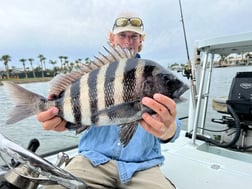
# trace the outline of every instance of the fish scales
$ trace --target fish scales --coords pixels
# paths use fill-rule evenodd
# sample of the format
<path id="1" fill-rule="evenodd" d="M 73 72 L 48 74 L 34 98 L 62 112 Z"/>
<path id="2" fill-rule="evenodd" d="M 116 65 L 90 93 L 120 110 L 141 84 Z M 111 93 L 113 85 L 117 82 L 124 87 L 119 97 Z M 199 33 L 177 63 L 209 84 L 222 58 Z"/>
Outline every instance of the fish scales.
<path id="1" fill-rule="evenodd" d="M 141 110 L 139 108 L 134 110 L 134 107 L 128 106 L 120 115 L 120 111 L 109 111 L 102 113 L 98 112 L 116 104 L 119 104 L 136 100 L 139 95 L 136 90 L 136 79 L 142 78 L 144 76 L 146 79 L 146 75 L 152 74 L 150 68 L 146 68 L 144 60 L 143 62 L 133 59 L 124 59 L 123 62 L 115 62 L 112 64 L 107 65 L 96 71 L 91 72 L 90 74 L 82 76 L 81 81 L 83 77 L 84 78 L 88 77 L 88 87 L 89 93 L 88 98 L 82 98 L 82 102 L 86 99 L 90 99 L 88 101 L 90 105 L 91 115 L 86 115 L 86 111 L 79 111 L 83 108 L 81 107 L 87 105 L 87 100 L 85 103 L 80 103 L 78 89 L 82 88 L 77 81 L 69 88 L 71 89 L 70 96 L 68 90 L 65 94 L 65 99 L 67 95 L 69 102 L 71 99 L 71 106 L 72 110 L 71 113 L 67 113 L 72 116 L 66 118 L 69 121 L 78 124 L 80 123 L 80 118 L 81 116 L 84 120 L 81 121 L 82 124 L 91 125 L 91 124 L 102 125 L 120 121 L 120 122 L 124 122 L 129 121 L 136 112 Z M 65 107 L 64 105 L 65 114 L 70 111 L 69 106 L 67 101 L 64 101 Z M 142 115 L 138 114 L 138 117 L 135 117 L 134 120 L 138 119 Z M 88 116 L 92 119 L 89 121 L 83 121 L 88 119 Z M 85 115 L 81 115 L 81 112 L 85 113 Z M 125 115 L 125 119 L 122 118 Z M 131 105 L 134 106 L 134 103 Z M 123 119 L 119 120 L 121 118 Z"/>
<path id="2" fill-rule="evenodd" d="M 60 74 L 53 79 L 51 89 L 49 94 L 55 94 L 56 99 L 48 101 L 46 98 L 31 92 L 11 82 L 3 82 L 5 87 L 9 90 L 10 97 L 16 101 L 16 107 L 9 115 L 8 124 L 12 124 L 30 116 L 46 110 L 51 107 L 56 106 L 59 110 L 59 116 L 68 122 L 67 127 L 74 130 L 78 133 L 86 129 L 92 125 L 102 126 L 109 125 L 118 125 L 121 127 L 120 132 L 120 139 L 123 145 L 127 145 L 134 133 L 141 117 L 144 112 L 155 113 L 140 103 L 144 96 L 152 97 L 156 93 L 160 93 L 169 97 L 176 101 L 180 101 L 180 97 L 189 87 L 178 79 L 170 72 L 158 64 L 150 60 L 141 59 L 137 59 L 130 57 L 114 60 L 122 56 L 117 54 L 113 59 L 108 58 L 104 66 L 97 58 L 95 65 L 101 65 L 96 69 L 91 69 L 87 74 L 87 69 L 79 73 L 77 72 L 66 74 Z M 117 52 L 112 50 L 110 57 Z M 27 96 L 33 97 L 27 100 Z M 125 55 L 133 53 L 122 53 Z"/>
<path id="3" fill-rule="evenodd" d="M 124 90 L 122 85 L 124 77 L 123 77 L 122 73 L 126 72 L 125 71 L 125 66 L 127 62 L 127 59 L 124 59 L 120 61 L 120 64 L 115 71 L 114 89 L 117 92 L 114 95 L 114 104 L 119 104 L 123 102 L 123 98 L 122 100 Z M 118 63 L 119 65 L 119 62 Z"/>
<path id="4" fill-rule="evenodd" d="M 127 112 L 128 114 L 128 107 L 123 104 L 127 104 L 128 101 L 129 100 L 124 97 L 131 94 L 130 93 L 129 91 L 125 91 L 125 82 L 126 74 L 125 72 L 127 67 L 128 59 L 124 59 L 122 60 L 121 60 L 117 69 L 115 72 L 115 76 L 114 85 L 115 89 L 114 100 L 114 106 L 112 107 L 116 107 L 111 114 L 113 114 L 113 121 L 116 122 L 127 122 L 126 118 L 128 117 Z M 115 106 L 118 105 L 121 104 L 125 107 L 124 112 L 121 107 Z"/>
<path id="5" fill-rule="evenodd" d="M 98 108 L 98 100 L 97 87 L 98 85 L 97 80 L 97 76 L 99 73 L 100 69 L 96 69 L 88 74 L 88 87 L 89 99 L 90 105 L 89 103 L 90 108 L 91 116 L 91 123 L 95 124 L 98 123 L 98 116 L 92 116 L 93 115 L 97 112 Z"/>
<path id="6" fill-rule="evenodd" d="M 84 123 L 87 125 L 95 124 L 98 125 L 104 125 L 119 121 L 120 123 L 126 122 L 126 120 L 130 121 L 135 113 L 140 110 L 130 106 L 127 108 L 120 114 L 121 111 L 113 110 L 115 111 L 106 111 L 102 113 L 98 112 L 114 105 L 120 104 L 136 100 L 140 95 L 136 89 L 140 89 L 142 86 L 136 86 L 137 80 L 143 78 L 143 80 L 147 79 L 152 73 L 153 67 L 145 66 L 145 61 L 134 59 L 124 59 L 123 62 L 115 62 L 112 64 L 107 65 L 82 77 L 81 79 L 88 77 L 88 83 L 87 87 L 89 91 L 88 94 L 88 98 L 82 98 L 81 102 L 85 99 L 88 99 L 91 114 L 89 115 L 86 114 L 82 116 L 80 111 L 82 106 L 87 106 L 87 100 L 86 103 L 80 103 L 78 100 L 79 93 L 76 93 L 80 87 L 79 82 L 75 82 L 70 89 L 74 89 L 72 90 L 70 96 L 68 91 L 65 94 L 65 96 L 69 96 L 69 102 L 71 99 L 71 106 L 72 110 L 70 116 L 67 120 L 74 123 L 79 124 L 77 120 L 79 116 L 87 120 L 87 116 L 90 116 L 91 120 L 86 122 L 81 121 L 82 125 Z M 65 110 L 70 111 L 69 107 L 68 102 L 63 102 L 67 105 L 64 108 Z M 137 113 L 138 117 L 135 116 L 134 120 L 138 120 L 141 115 Z M 141 79 L 138 83 L 141 85 Z M 132 106 L 136 105 L 132 103 Z M 125 117 L 123 120 L 123 115 Z M 71 118 L 74 117 L 74 120 Z"/>
<path id="7" fill-rule="evenodd" d="M 80 80 L 80 105 L 82 114 L 83 114 L 84 111 L 86 116 L 82 115 L 82 120 L 82 125 L 91 125 L 91 118 L 90 120 L 91 114 L 90 101 L 90 96 L 88 90 L 88 77 L 86 77 L 82 76 Z"/>
<path id="8" fill-rule="evenodd" d="M 126 106 L 128 107 L 127 109 L 125 105 L 124 111 L 121 111 L 119 107 L 112 110 L 111 111 L 110 107 L 114 107 L 117 105 L 126 103 L 130 101 L 134 100 L 135 92 L 135 72 L 137 64 L 137 61 L 132 61 L 128 59 L 124 59 L 126 60 L 122 60 L 119 62 L 115 62 L 112 64 L 108 65 L 108 67 L 106 71 L 106 76 L 104 82 L 104 88 L 106 107 L 108 111 L 107 110 L 103 116 L 104 117 L 105 117 L 103 124 L 116 123 L 121 123 L 130 122 L 129 117 L 130 119 L 133 114 L 129 114 L 129 112 L 132 112 L 130 106 Z M 126 66 L 129 65 L 128 61 L 131 61 L 130 69 Z M 100 101 L 101 98 L 100 97 L 98 101 Z M 136 113 L 135 110 L 134 113 Z"/>
<path id="9" fill-rule="evenodd" d="M 74 123 L 78 124 L 76 125 L 81 125 L 82 114 L 81 111 L 81 106 L 82 106 L 80 102 L 80 87 L 81 89 L 80 83 L 80 79 L 76 80 L 71 86 L 70 89 L 70 97 L 71 101 L 72 113 L 74 116 Z"/>
<path id="10" fill-rule="evenodd" d="M 74 112 L 72 111 L 71 96 L 71 91 L 68 89 L 67 91 L 66 89 L 63 95 L 63 99 L 62 104 L 63 102 L 62 106 L 59 107 L 59 115 L 63 117 L 70 122 L 74 122 Z M 62 116 L 61 114 L 62 112 Z M 60 105 L 60 102 L 59 103 Z"/>
<path id="11" fill-rule="evenodd" d="M 148 65 L 144 66 L 143 76 L 142 76 L 144 81 L 142 83 L 142 90 L 138 90 L 141 91 L 142 91 L 143 94 L 141 95 L 145 96 L 152 97 L 153 93 L 152 89 L 154 88 L 153 83 L 155 83 L 151 80 L 154 78 L 150 77 L 156 74 L 152 72 L 156 71 L 155 70 L 155 67 L 152 65 Z"/>
<path id="12" fill-rule="evenodd" d="M 107 89 L 106 84 L 107 78 L 109 78 L 107 75 L 107 73 L 110 67 L 114 65 L 115 64 L 110 64 L 101 68 L 98 75 L 97 76 L 97 87 L 96 85 L 97 91 L 97 101 L 98 107 L 97 111 L 96 111 L 99 122 L 96 123 L 97 125 L 109 123 L 109 119 L 110 120 L 107 115 L 108 114 L 101 114 L 97 113 L 101 110 L 102 110 L 106 109 L 107 105 L 107 100 L 112 99 L 108 94 L 110 94 L 111 91 Z M 111 75 L 112 78 L 115 75 Z M 109 84 L 108 82 L 107 85 Z"/>
<path id="13" fill-rule="evenodd" d="M 103 84 L 104 90 L 104 97 L 105 107 L 107 108 L 115 104 L 115 97 L 114 97 L 116 89 L 115 91 L 115 73 L 118 68 L 119 62 L 115 62 L 112 64 L 110 64 L 106 70 L 106 72 L 104 82 L 104 86 Z M 111 121 L 114 117 L 115 116 L 113 112 L 108 112 L 108 116 Z"/>
<path id="14" fill-rule="evenodd" d="M 123 94 L 123 98 L 124 102 L 128 102 L 129 100 L 134 98 L 135 94 L 134 93 L 136 85 L 136 78 L 137 62 L 139 61 L 133 61 L 133 59 L 128 59 L 126 63 L 125 61 L 125 67 L 123 81 L 123 90 L 122 88 Z"/>

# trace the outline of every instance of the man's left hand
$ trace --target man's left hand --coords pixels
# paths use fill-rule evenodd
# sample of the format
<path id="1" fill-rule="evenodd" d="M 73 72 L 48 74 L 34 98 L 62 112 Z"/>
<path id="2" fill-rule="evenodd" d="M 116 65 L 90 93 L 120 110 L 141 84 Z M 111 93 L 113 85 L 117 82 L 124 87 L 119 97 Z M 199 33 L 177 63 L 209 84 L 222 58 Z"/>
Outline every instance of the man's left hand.
<path id="1" fill-rule="evenodd" d="M 151 115 L 147 113 L 143 113 L 141 122 L 140 123 L 145 130 L 164 141 L 169 139 L 173 137 L 176 131 L 176 116 L 177 114 L 176 109 L 176 105 L 175 101 L 168 97 L 161 94 L 154 94 L 153 99 L 148 97 L 144 97 L 142 100 L 142 104 L 148 107 L 157 113 L 153 115 Z"/>

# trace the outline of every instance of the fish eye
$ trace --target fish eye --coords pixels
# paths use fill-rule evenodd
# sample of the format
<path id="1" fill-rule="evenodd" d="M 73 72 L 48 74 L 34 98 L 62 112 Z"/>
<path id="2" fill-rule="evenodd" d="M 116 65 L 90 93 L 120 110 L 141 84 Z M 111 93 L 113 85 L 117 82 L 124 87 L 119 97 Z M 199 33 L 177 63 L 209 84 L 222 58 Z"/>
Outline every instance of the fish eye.
<path id="1" fill-rule="evenodd" d="M 169 76 L 167 75 L 163 75 L 162 79 L 166 81 L 167 80 L 169 80 Z"/>
<path id="2" fill-rule="evenodd" d="M 164 75 L 163 74 L 162 79 L 166 85 L 169 84 L 169 83 L 171 80 L 170 76 L 168 75 Z"/>

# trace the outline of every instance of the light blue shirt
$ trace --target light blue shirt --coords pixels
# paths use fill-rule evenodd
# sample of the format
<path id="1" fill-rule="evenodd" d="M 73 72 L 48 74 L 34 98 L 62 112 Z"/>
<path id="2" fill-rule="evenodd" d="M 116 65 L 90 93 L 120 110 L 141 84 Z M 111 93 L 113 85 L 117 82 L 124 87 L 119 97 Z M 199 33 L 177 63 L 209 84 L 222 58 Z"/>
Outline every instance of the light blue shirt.
<path id="1" fill-rule="evenodd" d="M 157 165 L 161 165 L 164 161 L 164 157 L 161 152 L 160 140 L 146 131 L 139 125 L 129 144 L 125 147 L 120 143 L 119 134 L 120 127 L 116 126 L 107 126 L 99 127 L 91 126 L 88 130 L 84 132 L 79 144 L 79 153 L 83 155 L 90 160 L 93 165 L 96 166 L 103 164 L 111 160 L 116 160 L 118 168 L 119 176 L 122 183 L 130 181 L 133 175 L 137 171 L 139 171 L 153 167 Z M 174 141 L 179 135 L 181 128 L 181 123 L 177 118 L 176 122 L 177 126 L 176 132 L 174 136 L 171 141 Z"/>

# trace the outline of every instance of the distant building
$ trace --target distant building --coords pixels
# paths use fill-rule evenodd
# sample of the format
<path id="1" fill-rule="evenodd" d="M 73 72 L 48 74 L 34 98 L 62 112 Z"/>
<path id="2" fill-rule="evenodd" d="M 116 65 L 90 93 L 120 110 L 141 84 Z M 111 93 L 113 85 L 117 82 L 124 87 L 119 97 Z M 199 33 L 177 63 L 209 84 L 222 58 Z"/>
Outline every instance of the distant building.
<path id="1" fill-rule="evenodd" d="M 232 66 L 251 65 L 252 65 L 252 52 L 246 52 L 248 53 L 238 54 L 240 55 L 236 54 L 231 54 L 225 57 L 221 57 L 219 60 L 214 62 L 215 67 L 219 67 Z"/>

